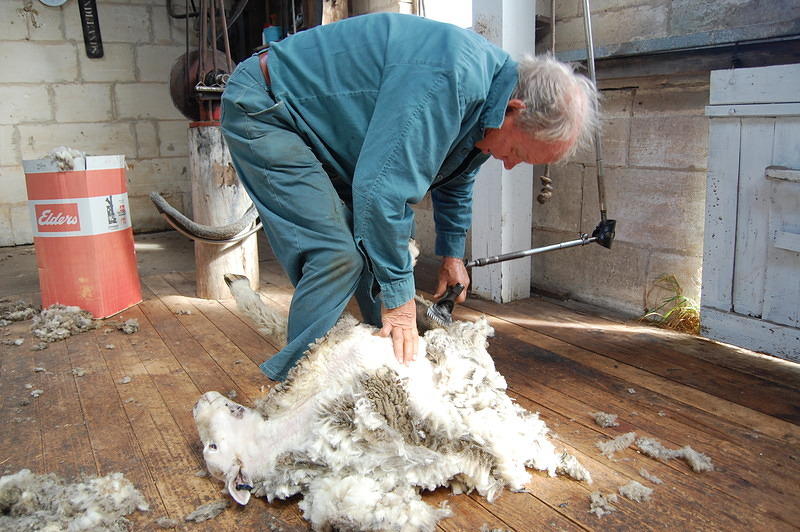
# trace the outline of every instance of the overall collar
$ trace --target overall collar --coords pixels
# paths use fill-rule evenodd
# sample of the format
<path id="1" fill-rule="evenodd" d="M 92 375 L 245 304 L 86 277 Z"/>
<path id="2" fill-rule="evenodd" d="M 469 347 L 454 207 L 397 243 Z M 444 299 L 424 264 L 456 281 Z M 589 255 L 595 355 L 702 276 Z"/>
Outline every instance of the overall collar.
<path id="1" fill-rule="evenodd" d="M 499 128 L 502 124 L 505 116 L 507 105 L 516 86 L 518 78 L 517 69 L 517 63 L 509 58 L 502 66 L 497 74 L 492 81 L 484 106 L 484 109 L 479 120 L 479 125 L 482 131 L 488 128 Z"/>

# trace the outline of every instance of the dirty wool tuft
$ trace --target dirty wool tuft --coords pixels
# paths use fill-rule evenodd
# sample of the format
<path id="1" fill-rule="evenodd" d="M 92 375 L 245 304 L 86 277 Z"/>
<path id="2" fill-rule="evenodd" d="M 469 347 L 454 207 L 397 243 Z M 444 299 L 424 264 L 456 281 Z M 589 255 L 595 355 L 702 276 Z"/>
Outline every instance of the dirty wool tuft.
<path id="1" fill-rule="evenodd" d="M 37 531 L 124 531 L 129 529 L 125 516 L 137 511 L 148 511 L 148 505 L 142 494 L 120 473 L 113 473 L 103 477 L 87 477 L 81 481 L 69 482 L 53 474 L 36 475 L 26 468 L 14 474 L 0 477 L 0 529 L 18 532 Z"/>

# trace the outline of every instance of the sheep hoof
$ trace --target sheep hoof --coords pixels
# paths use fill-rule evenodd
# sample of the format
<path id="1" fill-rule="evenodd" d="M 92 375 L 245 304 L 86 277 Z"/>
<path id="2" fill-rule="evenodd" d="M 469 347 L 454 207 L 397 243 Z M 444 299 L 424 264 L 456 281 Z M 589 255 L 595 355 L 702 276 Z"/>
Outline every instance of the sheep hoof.
<path id="1" fill-rule="evenodd" d="M 239 281 L 243 280 L 248 282 L 249 285 L 249 280 L 246 276 L 238 274 L 229 273 L 224 275 L 224 279 L 229 288 L 235 281 Z"/>

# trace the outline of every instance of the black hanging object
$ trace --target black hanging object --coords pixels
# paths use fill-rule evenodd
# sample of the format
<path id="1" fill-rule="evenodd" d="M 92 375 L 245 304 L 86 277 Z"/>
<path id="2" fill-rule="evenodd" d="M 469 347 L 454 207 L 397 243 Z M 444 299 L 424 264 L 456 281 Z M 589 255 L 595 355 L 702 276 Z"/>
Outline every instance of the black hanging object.
<path id="1" fill-rule="evenodd" d="M 603 219 L 596 227 L 591 236 L 597 238 L 596 242 L 602 246 L 610 249 L 615 237 L 615 232 L 616 220 Z"/>
<path id="2" fill-rule="evenodd" d="M 86 53 L 89 58 L 102 58 L 104 54 L 97 10 L 96 0 L 78 0 L 78 5 L 80 13 Z"/>

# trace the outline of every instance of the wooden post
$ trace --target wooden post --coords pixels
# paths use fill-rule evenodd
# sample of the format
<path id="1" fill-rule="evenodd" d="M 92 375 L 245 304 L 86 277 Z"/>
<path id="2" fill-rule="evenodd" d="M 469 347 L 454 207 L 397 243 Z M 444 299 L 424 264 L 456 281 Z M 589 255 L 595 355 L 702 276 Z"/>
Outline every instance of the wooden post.
<path id="1" fill-rule="evenodd" d="M 215 226 L 226 225 L 236 221 L 250 206 L 251 200 L 237 178 L 228 149 L 224 142 L 218 123 L 208 122 L 200 122 L 189 125 L 189 162 L 192 190 L 193 219 L 198 223 Z M 222 276 L 229 272 L 247 276 L 254 291 L 259 285 L 257 234 L 255 233 L 237 243 L 218 245 L 195 241 L 196 281 L 196 297 L 208 299 L 224 299 L 232 297 Z"/>
<path id="2" fill-rule="evenodd" d="M 323 0 L 322 23 L 324 25 L 344 19 L 348 17 L 348 0 Z"/>

